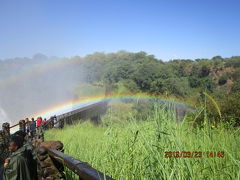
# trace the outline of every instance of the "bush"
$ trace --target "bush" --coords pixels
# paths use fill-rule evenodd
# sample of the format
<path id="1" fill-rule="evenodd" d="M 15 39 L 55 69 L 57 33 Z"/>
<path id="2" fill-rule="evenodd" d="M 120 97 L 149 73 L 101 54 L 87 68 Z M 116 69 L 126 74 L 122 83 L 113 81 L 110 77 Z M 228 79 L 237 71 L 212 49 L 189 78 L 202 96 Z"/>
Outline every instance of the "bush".
<path id="1" fill-rule="evenodd" d="M 222 114 L 225 121 L 231 121 L 229 120 L 233 119 L 236 121 L 234 122 L 236 125 L 240 125 L 240 100 L 239 102 L 240 96 L 240 91 L 238 91 L 236 92 L 226 96 L 226 98 L 222 100 L 221 107 Z"/>
<path id="2" fill-rule="evenodd" d="M 135 115 L 137 120 L 146 120 L 153 112 L 154 107 L 154 103 L 146 100 L 141 100 L 139 101 L 135 103 L 134 102 L 133 109 L 134 110 L 136 111 L 136 115 Z"/>
<path id="3" fill-rule="evenodd" d="M 234 80 L 240 80 L 240 68 L 236 69 L 232 76 Z"/>
<path id="4" fill-rule="evenodd" d="M 203 66 L 202 67 L 200 73 L 200 77 L 207 77 L 208 76 L 210 72 L 210 68 L 205 65 Z"/>
<path id="5" fill-rule="evenodd" d="M 238 80 L 234 82 L 231 90 L 233 92 L 240 92 L 240 80 Z"/>
<path id="6" fill-rule="evenodd" d="M 234 56 L 230 58 L 229 58 L 226 63 L 225 66 L 228 67 L 233 67 L 237 68 L 240 67 L 240 56 Z"/>
<path id="7" fill-rule="evenodd" d="M 224 75 L 220 77 L 218 83 L 220 86 L 225 84 L 226 83 L 228 79 L 227 75 Z"/>

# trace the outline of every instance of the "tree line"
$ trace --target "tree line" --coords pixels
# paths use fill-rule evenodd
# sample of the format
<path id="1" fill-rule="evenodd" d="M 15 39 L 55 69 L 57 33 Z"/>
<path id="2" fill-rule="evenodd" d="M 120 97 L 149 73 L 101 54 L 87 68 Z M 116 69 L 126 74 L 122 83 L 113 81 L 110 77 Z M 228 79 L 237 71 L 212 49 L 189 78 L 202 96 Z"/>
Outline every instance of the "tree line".
<path id="1" fill-rule="evenodd" d="M 223 58 L 220 56 L 216 56 L 210 59 L 205 58 L 192 60 L 190 59 L 176 59 L 165 62 L 150 55 L 144 52 L 133 53 L 124 51 L 118 51 L 120 52 L 107 54 L 98 52 L 87 56 L 83 58 L 79 57 L 70 58 L 69 60 L 77 62 L 79 68 L 83 73 L 85 81 L 89 83 L 99 83 L 106 84 L 111 87 L 114 92 L 144 92 L 158 95 L 173 96 L 184 99 L 193 101 L 197 104 L 203 104 L 204 100 L 203 93 L 206 92 L 216 101 L 222 113 L 223 120 L 227 122 L 240 125 L 240 104 L 239 100 L 240 94 L 240 56 L 235 56 L 228 58 Z M 208 113 L 215 121 L 219 121 L 217 112 L 210 102 L 208 105 Z"/>

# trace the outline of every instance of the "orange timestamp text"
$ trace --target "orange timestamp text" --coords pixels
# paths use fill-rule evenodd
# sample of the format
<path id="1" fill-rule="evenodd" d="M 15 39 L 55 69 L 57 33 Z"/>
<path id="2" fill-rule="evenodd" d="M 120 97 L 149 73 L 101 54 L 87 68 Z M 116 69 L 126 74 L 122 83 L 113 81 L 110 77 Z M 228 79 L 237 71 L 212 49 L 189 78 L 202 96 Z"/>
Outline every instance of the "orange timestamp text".
<path id="1" fill-rule="evenodd" d="M 165 152 L 165 156 L 163 157 L 168 158 L 200 158 L 204 157 L 211 158 L 217 157 L 220 158 L 224 158 L 224 152 L 222 151 L 215 152 L 211 151 L 202 152 L 200 151 L 194 151 L 192 152 L 188 151 L 184 151 L 180 152 L 178 151 L 174 152 L 176 151 L 172 151 L 170 152 Z"/>

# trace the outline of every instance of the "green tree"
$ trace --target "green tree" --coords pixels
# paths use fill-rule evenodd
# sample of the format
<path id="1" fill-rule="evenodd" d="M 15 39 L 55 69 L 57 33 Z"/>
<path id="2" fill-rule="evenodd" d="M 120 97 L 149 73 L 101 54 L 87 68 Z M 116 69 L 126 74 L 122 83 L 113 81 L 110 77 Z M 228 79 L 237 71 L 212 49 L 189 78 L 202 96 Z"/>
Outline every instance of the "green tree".
<path id="1" fill-rule="evenodd" d="M 231 91 L 234 92 L 240 92 L 240 79 L 238 80 L 236 80 L 233 84 Z"/>
<path id="2" fill-rule="evenodd" d="M 225 121 L 234 121 L 234 124 L 240 126 L 240 100 L 239 102 L 240 96 L 240 91 L 237 91 L 237 92 L 230 94 L 224 97 L 226 97 L 226 98 L 222 100 L 221 106 L 221 110 L 223 117 Z"/>
<path id="3" fill-rule="evenodd" d="M 234 56 L 230 58 L 228 58 L 227 57 L 226 62 L 225 66 L 228 67 L 232 67 L 239 68 L 240 66 L 240 56 Z"/>

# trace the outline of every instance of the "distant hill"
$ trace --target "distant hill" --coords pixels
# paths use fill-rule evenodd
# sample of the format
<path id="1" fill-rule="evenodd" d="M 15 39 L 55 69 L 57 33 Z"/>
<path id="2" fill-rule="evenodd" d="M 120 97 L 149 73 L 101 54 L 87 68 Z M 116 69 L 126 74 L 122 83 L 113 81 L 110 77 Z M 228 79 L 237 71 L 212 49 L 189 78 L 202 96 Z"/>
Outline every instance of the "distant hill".
<path id="1" fill-rule="evenodd" d="M 112 87 L 118 89 L 119 86 L 124 86 L 129 91 L 134 91 L 132 92 L 140 91 L 158 94 L 167 94 L 186 98 L 185 97 L 193 95 L 196 95 L 196 92 L 206 91 L 212 93 L 212 92 L 221 91 L 228 93 L 238 90 L 240 78 L 240 56 L 234 56 L 230 58 L 223 58 L 220 56 L 216 56 L 211 59 L 202 59 L 190 60 L 180 59 L 164 62 L 151 55 L 148 55 L 144 52 L 135 53 L 120 51 L 121 52 L 107 54 L 101 53 L 94 53 L 83 58 L 75 57 L 70 60 L 77 61 L 80 69 L 82 69 L 85 73 L 86 81 L 93 83 L 105 82 L 105 84 L 112 85 Z"/>

